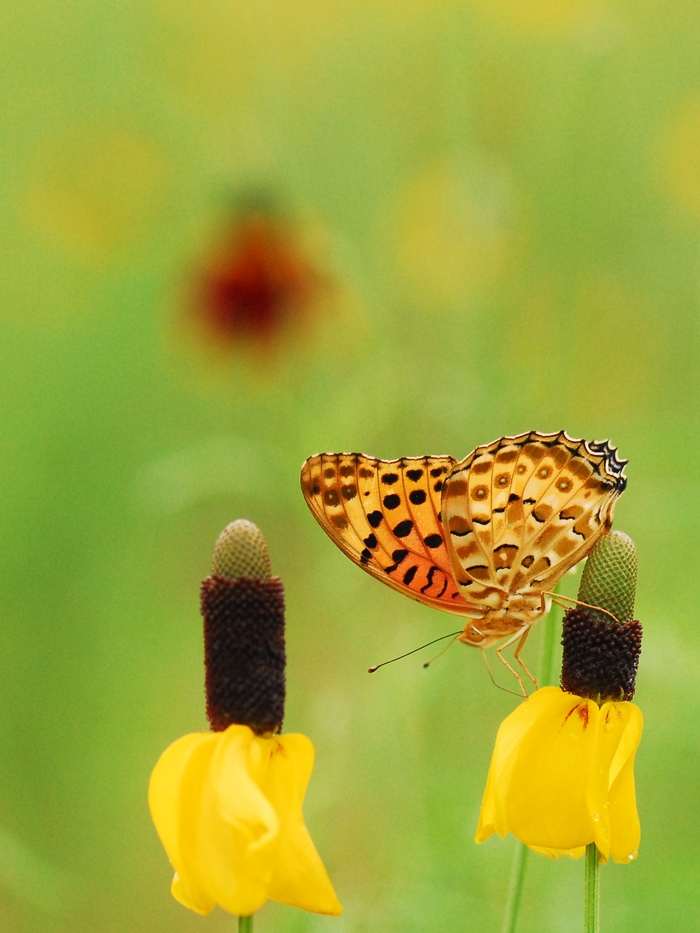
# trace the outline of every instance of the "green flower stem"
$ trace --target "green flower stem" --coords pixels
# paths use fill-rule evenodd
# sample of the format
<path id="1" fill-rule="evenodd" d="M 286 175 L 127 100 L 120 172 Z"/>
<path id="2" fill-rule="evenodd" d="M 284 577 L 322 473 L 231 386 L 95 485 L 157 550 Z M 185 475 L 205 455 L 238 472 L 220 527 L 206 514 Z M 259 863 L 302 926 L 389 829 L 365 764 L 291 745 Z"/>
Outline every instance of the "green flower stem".
<path id="1" fill-rule="evenodd" d="M 508 894 L 501 933 L 515 933 L 519 914 L 525 878 L 527 859 L 530 851 L 526 845 L 517 840 L 513 858 Z"/>
<path id="2" fill-rule="evenodd" d="M 508 894 L 501 933 L 515 933 L 517 925 L 525 879 L 529 850 L 526 845 L 517 840 L 513 858 Z M 539 669 L 539 686 L 547 686 L 552 682 L 554 654 L 558 628 L 558 616 L 554 606 L 543 622 L 544 628 Z M 555 592 L 559 590 L 557 585 Z"/>
<path id="3" fill-rule="evenodd" d="M 586 846 L 585 863 L 585 933 L 599 933 L 599 902 L 600 898 L 599 879 L 599 855 L 595 842 Z"/>
<path id="4" fill-rule="evenodd" d="M 238 923 L 238 933 L 252 933 L 253 929 L 253 914 L 248 916 L 239 916 Z"/>
<path id="5" fill-rule="evenodd" d="M 553 672 L 555 648 L 559 626 L 559 613 L 554 605 L 543 622 L 544 630 L 541 651 L 541 655 L 539 669 L 539 687 L 551 685 L 553 677 Z M 559 583 L 554 591 L 559 592 Z"/>

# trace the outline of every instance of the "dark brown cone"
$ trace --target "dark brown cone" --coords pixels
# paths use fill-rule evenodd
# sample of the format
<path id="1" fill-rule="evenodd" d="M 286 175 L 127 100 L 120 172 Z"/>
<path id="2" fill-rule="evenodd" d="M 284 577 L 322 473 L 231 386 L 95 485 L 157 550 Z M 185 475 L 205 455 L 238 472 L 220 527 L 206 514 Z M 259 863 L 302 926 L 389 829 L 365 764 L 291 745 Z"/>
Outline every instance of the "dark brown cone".
<path id="1" fill-rule="evenodd" d="M 562 641 L 563 649 L 561 684 L 564 691 L 580 696 L 604 700 L 631 700 L 635 692 L 637 671 L 642 639 L 642 624 L 637 620 L 621 623 L 583 608 L 573 608 L 566 611 L 563 621 Z"/>
<path id="2" fill-rule="evenodd" d="M 207 715 L 213 731 L 222 731 L 234 723 L 248 725 L 257 735 L 281 731 L 284 713 L 285 687 L 284 590 L 279 577 L 264 581 L 242 577 L 233 581 L 214 574 L 203 581 L 201 592 L 201 608 L 204 624 Z"/>

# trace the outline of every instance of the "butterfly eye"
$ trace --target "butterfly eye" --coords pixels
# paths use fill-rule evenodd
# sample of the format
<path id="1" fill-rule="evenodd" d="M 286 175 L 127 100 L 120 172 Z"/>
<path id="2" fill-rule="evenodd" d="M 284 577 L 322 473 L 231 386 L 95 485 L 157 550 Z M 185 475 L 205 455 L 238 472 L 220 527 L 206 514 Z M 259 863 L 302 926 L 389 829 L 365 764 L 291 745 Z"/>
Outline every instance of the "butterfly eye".
<path id="1" fill-rule="evenodd" d="M 479 486 L 474 489 L 472 494 L 473 498 L 478 500 L 482 500 L 486 498 L 488 494 L 488 489 L 484 486 Z"/>
<path id="2" fill-rule="evenodd" d="M 571 486 L 571 482 L 567 479 L 561 479 L 557 484 L 557 488 L 562 491 L 568 491 Z"/>
<path id="3" fill-rule="evenodd" d="M 542 467 L 538 472 L 538 476 L 543 479 L 547 478 L 550 474 L 551 470 L 547 467 Z"/>
<path id="4" fill-rule="evenodd" d="M 497 479 L 497 484 L 502 487 L 508 485 L 510 481 L 510 476 L 504 473 L 500 475 Z"/>
<path id="5" fill-rule="evenodd" d="M 526 466 L 524 464 L 520 464 L 517 468 L 517 472 L 518 474 L 522 474 L 527 471 L 526 470 Z"/>

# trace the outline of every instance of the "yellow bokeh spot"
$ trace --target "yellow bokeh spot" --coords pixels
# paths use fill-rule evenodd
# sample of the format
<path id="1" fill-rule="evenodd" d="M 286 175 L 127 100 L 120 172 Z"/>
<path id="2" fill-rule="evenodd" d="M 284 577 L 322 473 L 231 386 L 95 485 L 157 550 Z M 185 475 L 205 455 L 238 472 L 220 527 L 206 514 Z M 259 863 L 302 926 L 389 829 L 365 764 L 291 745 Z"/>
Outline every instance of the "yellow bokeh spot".
<path id="1" fill-rule="evenodd" d="M 675 115 L 667 127 L 660 146 L 660 164 L 662 184 L 675 205 L 696 218 L 700 218 L 700 98 L 687 103 L 683 109 Z"/>
<path id="2" fill-rule="evenodd" d="M 99 262 L 109 259 L 137 236 L 160 203 L 167 171 L 166 159 L 150 140 L 131 135 L 121 130 L 109 128 L 99 132 L 77 128 L 68 135 L 47 141 L 40 153 L 20 208 L 26 223 L 47 241 L 84 261 Z"/>
<path id="3" fill-rule="evenodd" d="M 500 275 L 509 246 L 513 197 L 510 176 L 501 165 L 491 161 L 466 157 L 437 161 L 406 181 L 397 191 L 389 222 L 393 224 L 396 260 L 399 274 L 411 294 L 428 310 L 452 306 L 462 308 L 471 295 L 486 288 Z"/>
<path id="4" fill-rule="evenodd" d="M 473 0 L 479 10 L 505 29 L 533 36 L 556 36 L 575 28 L 583 20 L 589 17 L 591 13 L 597 11 L 600 5 L 596 0 Z"/>

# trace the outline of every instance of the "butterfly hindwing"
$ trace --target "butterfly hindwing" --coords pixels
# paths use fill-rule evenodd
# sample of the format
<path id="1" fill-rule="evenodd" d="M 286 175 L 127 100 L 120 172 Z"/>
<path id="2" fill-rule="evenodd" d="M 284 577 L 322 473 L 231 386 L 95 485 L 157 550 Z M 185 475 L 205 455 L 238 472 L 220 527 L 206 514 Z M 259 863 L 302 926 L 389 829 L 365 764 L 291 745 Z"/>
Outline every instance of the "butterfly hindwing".
<path id="1" fill-rule="evenodd" d="M 452 457 L 432 456 L 385 461 L 358 454 L 316 454 L 304 463 L 301 476 L 302 491 L 312 512 L 321 526 L 344 553 L 374 576 L 416 600 L 452 613 L 463 614 L 468 608 L 454 580 L 440 513 L 443 482 L 456 464 Z"/>
<path id="2" fill-rule="evenodd" d="M 533 432 L 513 437 L 505 437 L 476 449 L 466 460 L 458 464 L 445 483 L 443 506 L 444 519 L 461 573 L 455 573 L 463 593 L 472 601 L 476 582 L 493 587 L 489 604 L 495 606 L 498 594 L 532 594 L 551 589 L 569 568 L 586 556 L 599 536 L 610 529 L 614 501 L 625 487 L 623 465 L 607 442 L 598 443 L 572 439 L 564 431 L 549 435 Z"/>

